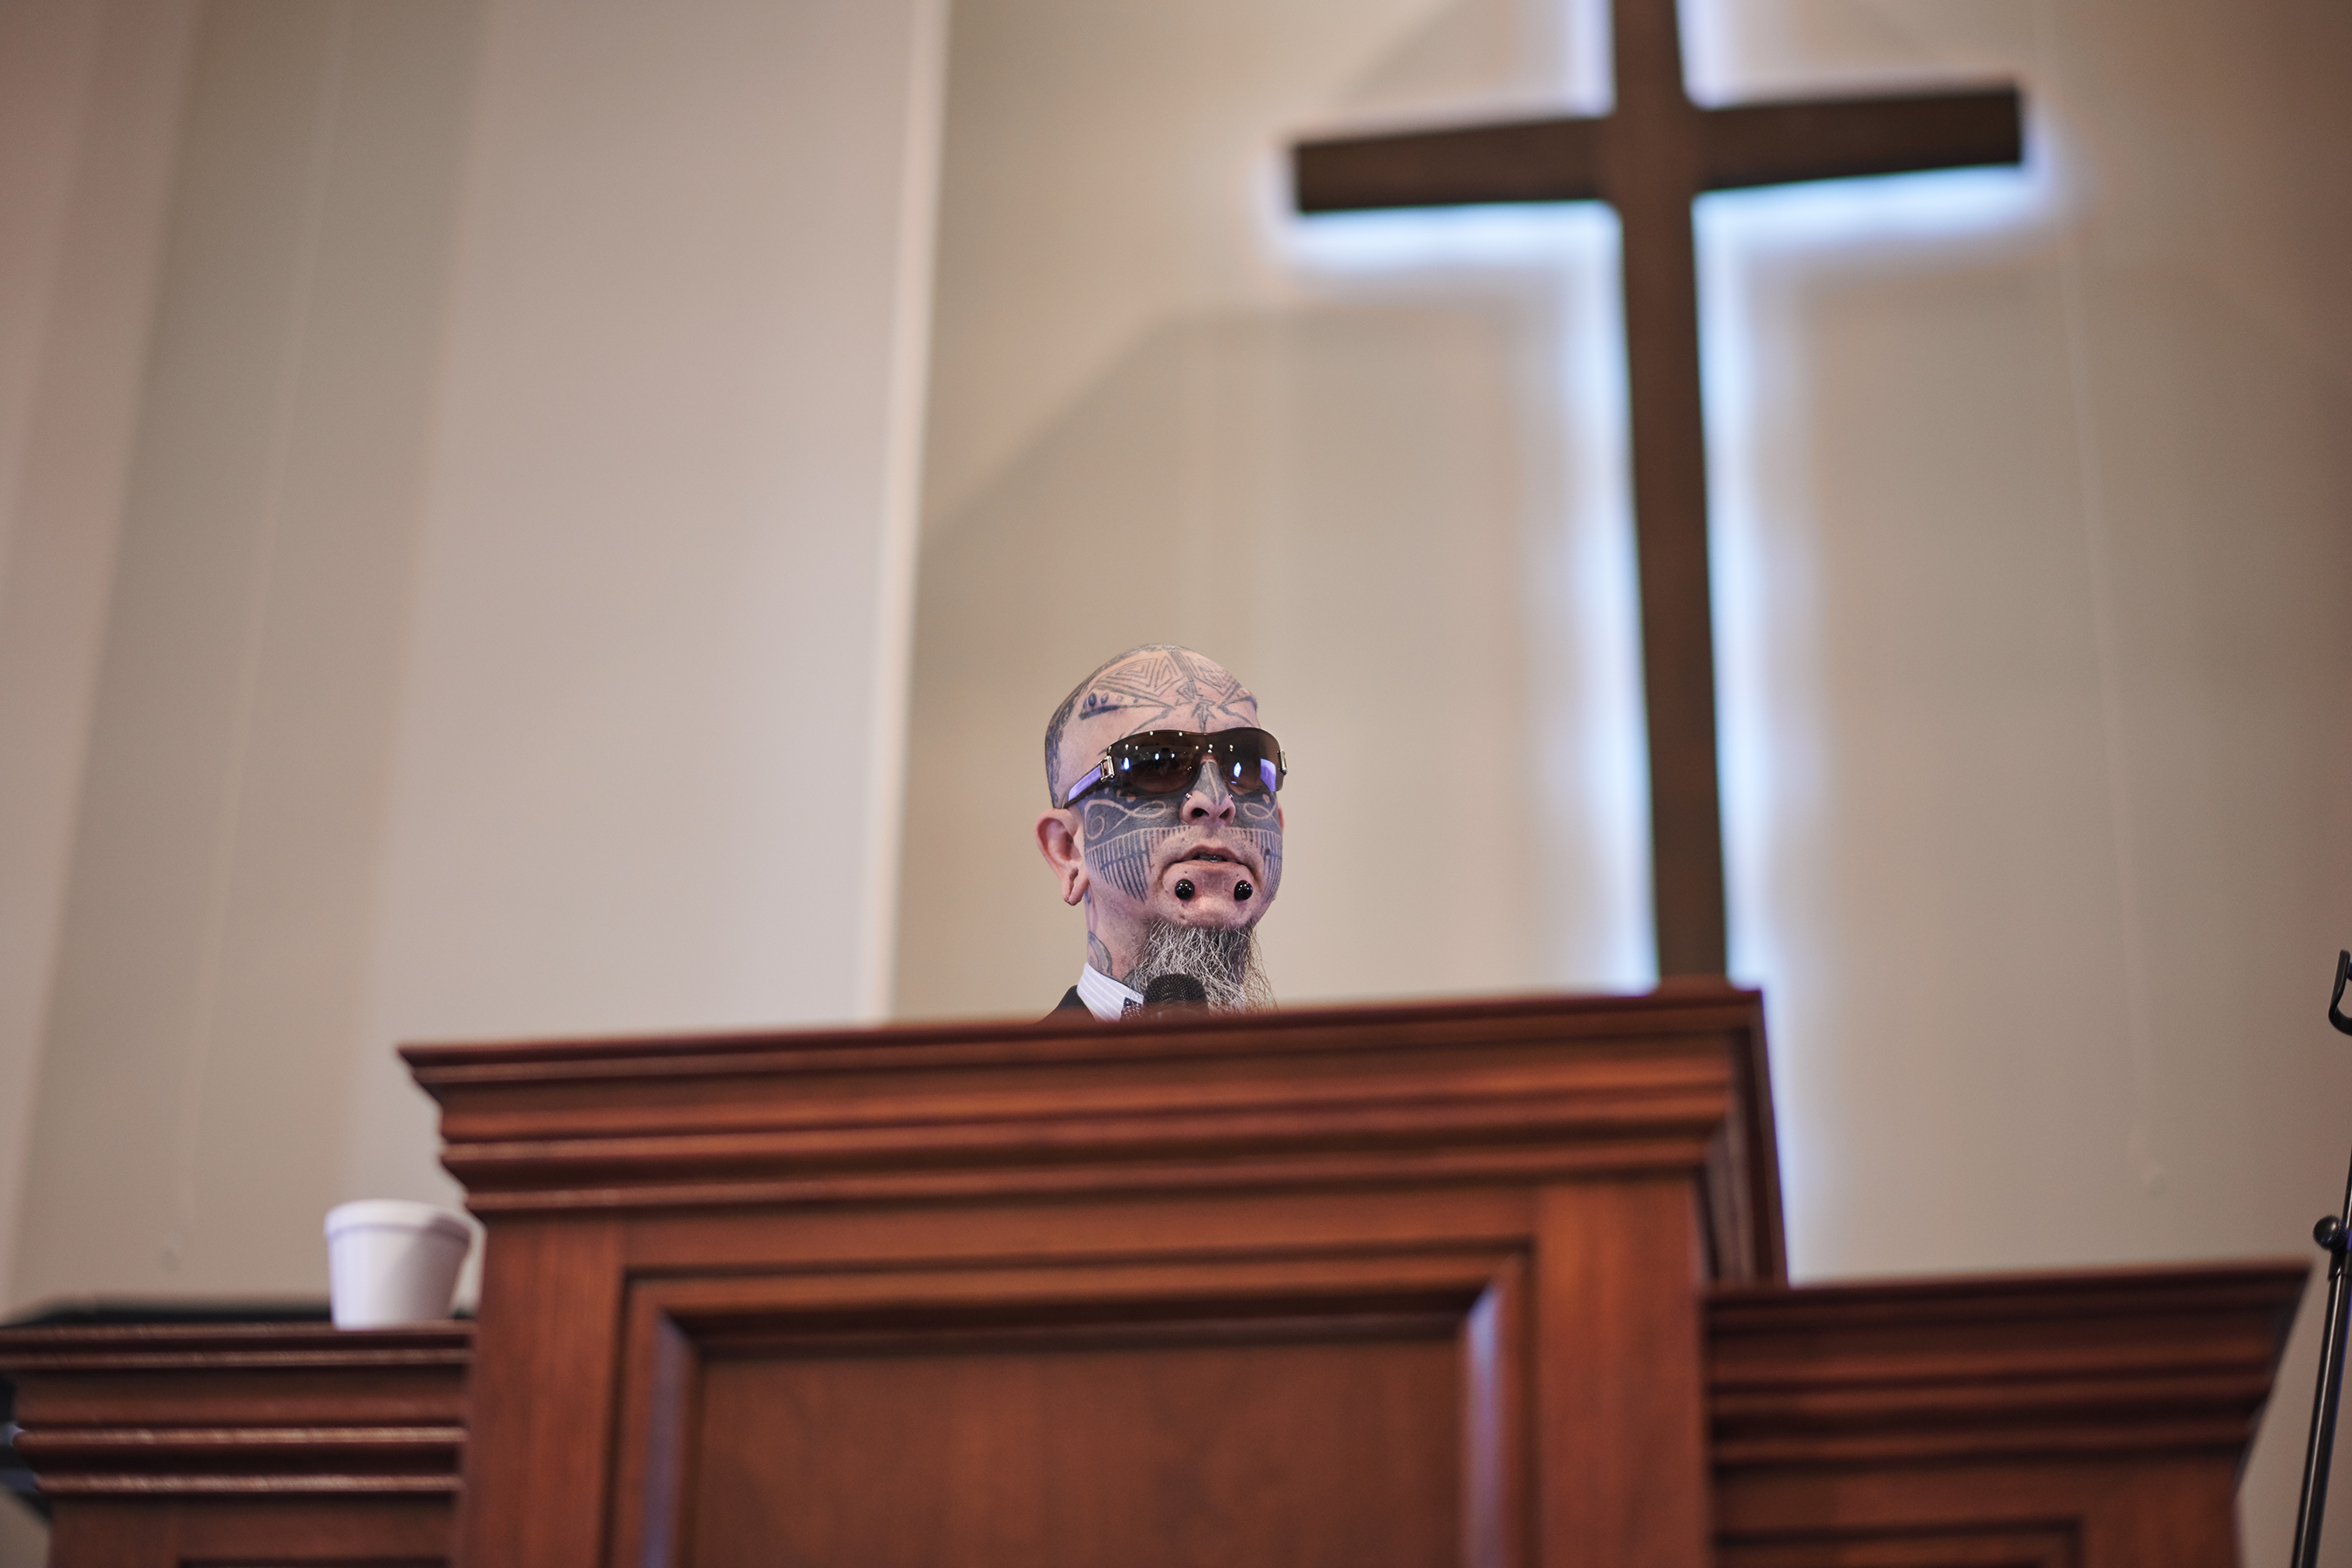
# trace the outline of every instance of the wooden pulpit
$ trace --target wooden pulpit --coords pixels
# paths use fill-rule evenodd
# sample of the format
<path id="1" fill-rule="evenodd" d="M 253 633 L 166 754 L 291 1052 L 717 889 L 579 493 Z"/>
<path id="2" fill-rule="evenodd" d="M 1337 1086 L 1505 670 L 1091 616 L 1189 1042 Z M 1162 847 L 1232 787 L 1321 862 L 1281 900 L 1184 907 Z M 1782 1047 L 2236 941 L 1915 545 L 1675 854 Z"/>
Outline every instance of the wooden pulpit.
<path id="1" fill-rule="evenodd" d="M 446 1162 L 488 1226 L 458 1559 L 514 1568 L 594 1563 L 1115 1564 L 1701 1563 L 1709 1552 L 1702 1296 L 1708 1281 L 1771 1282 L 1782 1273 L 1778 1195 L 1758 1001 L 1725 992 L 1704 997 L 1542 1001 L 1073 1027 L 952 1027 L 730 1039 L 419 1047 L 404 1054 L 441 1108 Z"/>
<path id="2" fill-rule="evenodd" d="M 467 1568 L 605 1564 L 1405 1565 L 1849 1568 L 2230 1562 L 2234 1484 L 2305 1272 L 2299 1264 L 1802 1289 L 1784 1286 L 1773 1133 L 1758 998 L 1697 990 L 1629 999 L 1557 998 L 1100 1025 L 962 1026 L 730 1037 L 415 1047 L 403 1054 L 442 1108 L 446 1158 L 489 1235 L 448 1557 Z M 0 1365 L 22 1368 L 27 1452 L 73 1452 L 72 1373 L 37 1371 L 38 1331 L 0 1336 Z M 436 1560 L 411 1537 L 367 1554 L 252 1550 L 271 1563 Z M 243 1440 L 216 1433 L 214 1468 Z"/>

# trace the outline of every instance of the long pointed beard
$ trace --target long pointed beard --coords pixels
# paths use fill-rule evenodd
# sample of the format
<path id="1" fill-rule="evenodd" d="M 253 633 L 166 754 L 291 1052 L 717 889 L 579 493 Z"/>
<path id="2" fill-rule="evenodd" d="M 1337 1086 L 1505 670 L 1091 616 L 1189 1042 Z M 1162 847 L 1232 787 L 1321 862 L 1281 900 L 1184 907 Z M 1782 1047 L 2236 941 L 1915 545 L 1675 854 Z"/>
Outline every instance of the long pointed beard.
<path id="1" fill-rule="evenodd" d="M 1154 920 L 1145 927 L 1139 955 L 1123 983 L 1139 994 L 1155 979 L 1171 974 L 1188 974 L 1199 982 L 1212 1010 L 1234 1011 L 1270 1009 L 1276 1005 L 1273 990 L 1264 969 L 1253 925 L 1235 928 L 1197 927 Z"/>

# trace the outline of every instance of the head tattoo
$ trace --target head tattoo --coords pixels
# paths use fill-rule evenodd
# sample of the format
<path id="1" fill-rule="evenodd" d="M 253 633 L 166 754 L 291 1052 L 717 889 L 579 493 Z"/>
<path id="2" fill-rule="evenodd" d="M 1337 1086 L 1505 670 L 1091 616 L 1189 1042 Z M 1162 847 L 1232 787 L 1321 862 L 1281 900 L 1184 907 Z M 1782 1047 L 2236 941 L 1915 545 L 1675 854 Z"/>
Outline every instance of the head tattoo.
<path id="1" fill-rule="evenodd" d="M 1204 731 L 1255 724 L 1254 700 L 1229 673 L 1189 649 L 1174 645 L 1142 645 L 1125 650 L 1097 668 L 1068 694 L 1050 717 L 1045 738 L 1045 763 L 1050 805 L 1061 805 L 1061 744 L 1070 721 L 1110 712 L 1129 711 L 1137 717 L 1128 729 L 1176 728 Z"/>
<path id="2" fill-rule="evenodd" d="M 1254 936 L 1254 927 L 1278 890 L 1282 867 L 1281 813 L 1269 790 L 1240 795 L 1204 757 L 1188 795 L 1170 795 L 1114 784 L 1067 807 L 1062 803 L 1066 776 L 1081 773 L 1089 763 L 1064 754 L 1075 724 L 1082 734 L 1109 739 L 1160 729 L 1203 734 L 1257 727 L 1255 699 L 1226 669 L 1193 651 L 1171 644 L 1130 647 L 1094 668 L 1055 708 L 1045 729 L 1044 756 L 1051 810 L 1039 821 L 1040 845 L 1066 878 L 1066 896 L 1087 903 L 1089 962 L 1096 969 L 1140 991 L 1155 978 L 1181 973 L 1200 982 L 1212 1006 L 1229 1010 L 1272 1006 L 1273 997 Z M 1241 924 L 1184 924 L 1150 912 L 1157 868 L 1173 877 L 1171 897 L 1193 906 L 1196 882 Z M 1201 866 L 1177 876 L 1162 861 L 1182 858 L 1197 844 Z M 1078 883 L 1074 860 L 1082 861 L 1088 883 Z"/>

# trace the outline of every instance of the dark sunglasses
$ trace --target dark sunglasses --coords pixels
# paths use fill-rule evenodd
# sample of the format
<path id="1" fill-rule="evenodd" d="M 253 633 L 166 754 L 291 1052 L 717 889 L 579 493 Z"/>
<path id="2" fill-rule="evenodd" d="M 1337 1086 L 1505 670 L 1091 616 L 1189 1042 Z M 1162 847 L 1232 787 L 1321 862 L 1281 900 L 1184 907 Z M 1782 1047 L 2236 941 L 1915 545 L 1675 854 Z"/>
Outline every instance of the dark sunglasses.
<path id="1" fill-rule="evenodd" d="M 1261 729 L 1243 728 L 1208 733 L 1177 731 L 1149 731 L 1129 735 L 1106 747 L 1097 765 L 1076 780 L 1061 804 L 1065 809 L 1098 787 L 1119 787 L 1154 795 L 1174 795 L 1191 788 L 1204 758 L 1215 758 L 1219 776 L 1228 789 L 1238 795 L 1272 795 L 1280 788 L 1286 772 L 1286 763 L 1276 739 Z"/>

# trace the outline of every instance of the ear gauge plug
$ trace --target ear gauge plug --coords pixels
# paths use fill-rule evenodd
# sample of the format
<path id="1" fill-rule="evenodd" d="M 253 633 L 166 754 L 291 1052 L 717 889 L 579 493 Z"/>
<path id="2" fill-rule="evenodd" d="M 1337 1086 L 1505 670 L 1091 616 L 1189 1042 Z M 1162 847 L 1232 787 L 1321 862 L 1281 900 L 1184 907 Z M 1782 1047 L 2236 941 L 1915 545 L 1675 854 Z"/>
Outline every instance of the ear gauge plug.
<path id="1" fill-rule="evenodd" d="M 1179 900 L 1188 902 L 1195 897 L 1196 891 L 1194 885 L 1189 879 L 1180 879 L 1172 890 Z"/>
<path id="2" fill-rule="evenodd" d="M 1255 890 L 1251 883 L 1244 879 L 1237 882 L 1234 895 L 1236 902 L 1245 902 L 1251 899 Z"/>

